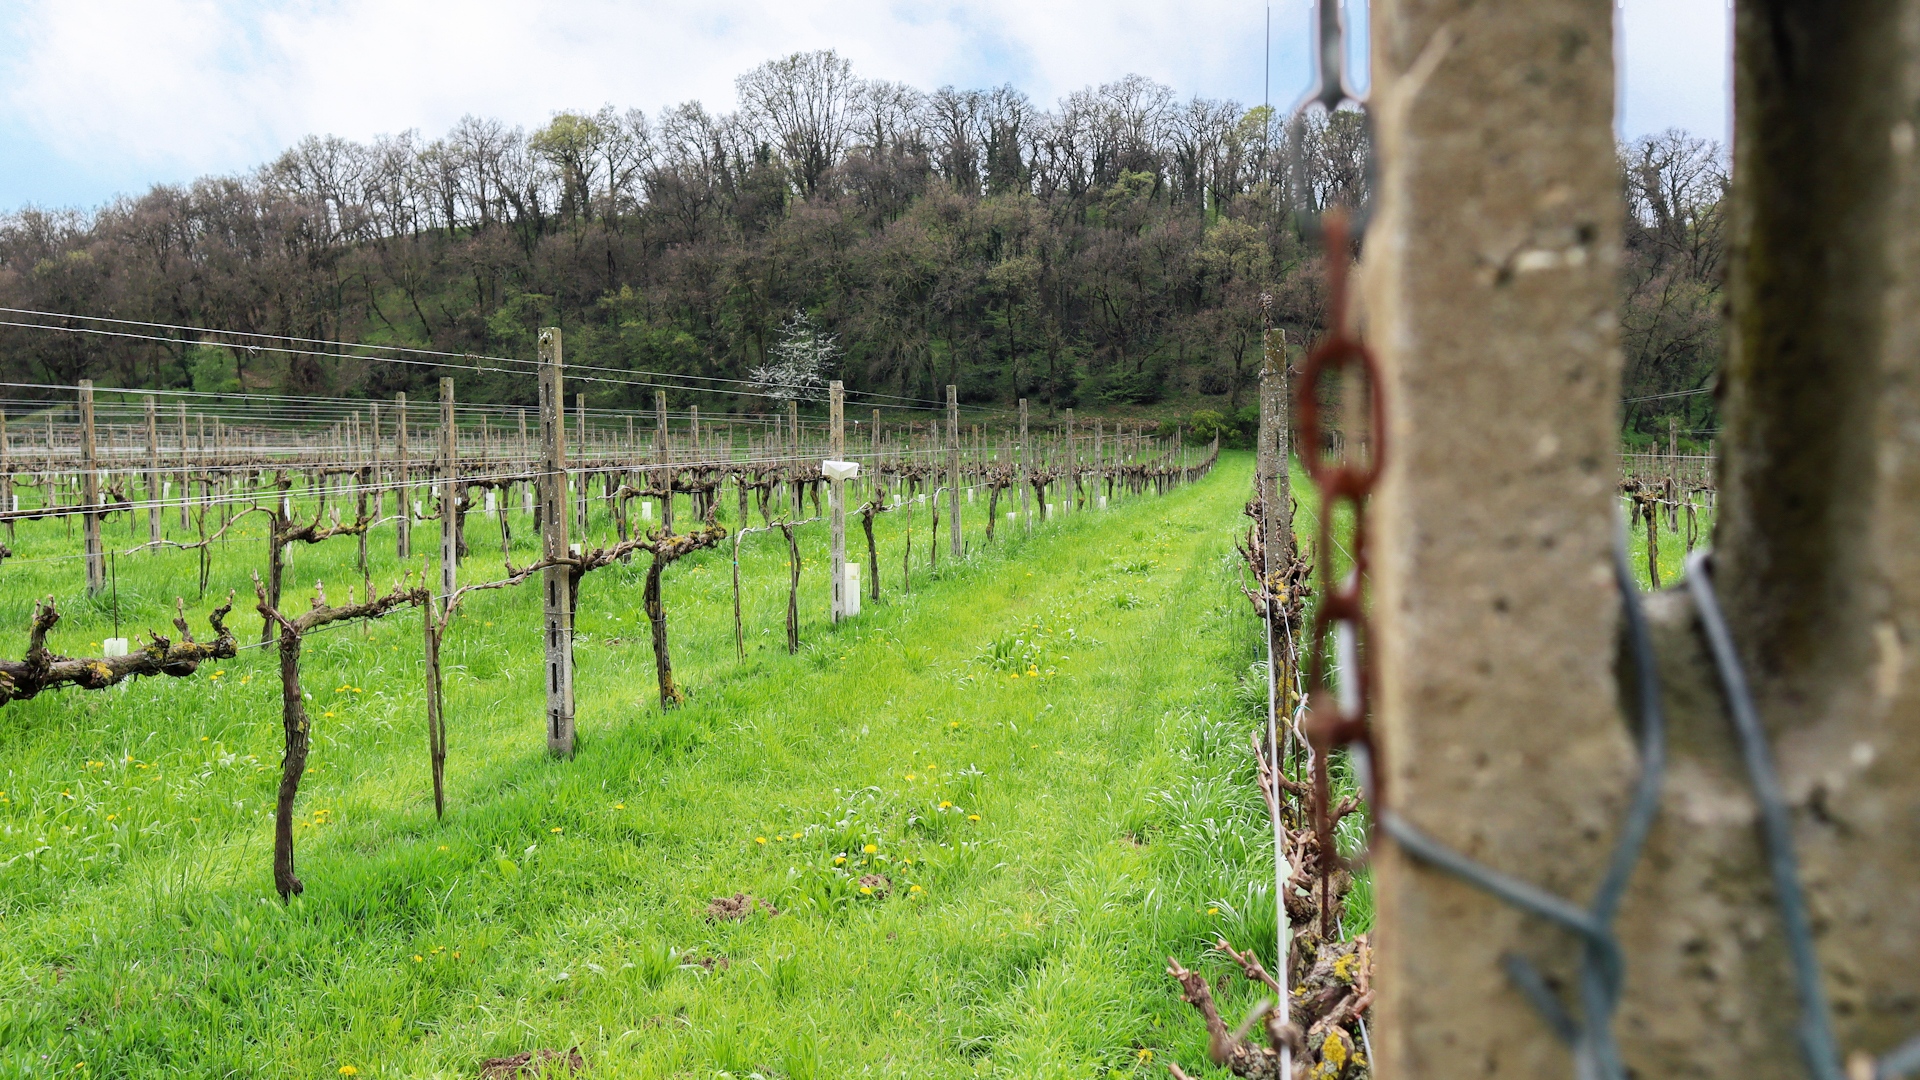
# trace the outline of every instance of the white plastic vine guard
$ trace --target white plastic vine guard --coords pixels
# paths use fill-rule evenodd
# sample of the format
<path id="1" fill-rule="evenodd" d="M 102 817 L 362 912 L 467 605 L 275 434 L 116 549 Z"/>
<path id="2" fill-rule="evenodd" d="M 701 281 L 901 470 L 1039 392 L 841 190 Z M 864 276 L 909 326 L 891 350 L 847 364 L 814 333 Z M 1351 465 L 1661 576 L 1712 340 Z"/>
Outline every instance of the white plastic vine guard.
<path id="1" fill-rule="evenodd" d="M 109 658 L 129 656 L 130 643 L 128 638 L 107 638 L 102 641 L 103 649 L 103 656 Z"/>
<path id="2" fill-rule="evenodd" d="M 822 471 L 825 476 L 830 479 L 843 481 L 855 478 L 859 471 L 859 464 L 855 462 L 828 460 L 822 460 Z"/>
<path id="3" fill-rule="evenodd" d="M 859 563 L 849 562 L 844 566 L 843 593 L 843 617 L 859 616 L 861 609 L 861 589 L 860 585 L 861 567 Z"/>

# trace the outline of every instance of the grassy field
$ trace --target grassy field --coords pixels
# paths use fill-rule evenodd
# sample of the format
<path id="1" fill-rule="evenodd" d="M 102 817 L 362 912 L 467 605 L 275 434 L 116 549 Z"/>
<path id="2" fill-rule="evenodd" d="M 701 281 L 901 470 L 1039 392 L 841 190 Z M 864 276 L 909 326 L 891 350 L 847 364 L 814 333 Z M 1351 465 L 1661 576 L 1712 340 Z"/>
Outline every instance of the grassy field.
<path id="1" fill-rule="evenodd" d="M 640 601 L 642 563 L 590 575 L 579 607 L 577 756 L 556 762 L 543 749 L 537 590 L 474 594 L 449 638 L 449 813 L 435 820 L 428 779 L 418 613 L 312 637 L 303 670 L 315 721 L 314 762 L 300 796 L 297 838 L 305 895 L 284 906 L 272 893 L 270 812 L 280 753 L 276 655 L 257 648 L 200 675 L 92 692 L 69 689 L 0 708 L 0 1076 L 474 1076 L 485 1058 L 575 1045 L 600 1076 L 1162 1076 L 1168 1055 L 1201 1072 L 1205 1036 L 1162 972 L 1169 951 L 1194 964 L 1216 933 L 1272 955 L 1271 857 L 1244 740 L 1263 705 L 1254 620 L 1237 587 L 1236 536 L 1251 458 L 1229 454 L 1210 478 L 1166 496 L 1120 499 L 1109 512 L 1069 515 L 1021 539 L 1003 518 L 996 546 L 982 544 L 983 501 L 969 508 L 969 558 L 928 573 L 924 509 L 915 523 L 913 592 L 901 593 L 902 513 L 880 519 L 885 599 L 839 630 L 825 624 L 825 528 L 805 529 L 804 649 L 790 657 L 783 641 L 786 558 L 778 533 L 750 535 L 741 548 L 749 655 L 734 657 L 728 551 L 702 552 L 668 571 L 676 666 L 691 699 L 676 713 L 658 711 Z M 0 655 L 20 656 L 32 597 L 60 598 L 56 651 L 89 655 L 112 629 L 111 603 L 84 599 L 77 543 L 63 523 L 23 524 L 5 567 Z M 161 552 L 115 560 L 122 625 L 164 628 L 177 591 L 202 629 L 193 555 Z M 241 591 L 235 623 L 243 644 L 259 639 L 248 574 L 264 564 L 261 521 L 216 551 L 213 592 Z M 351 539 L 296 552 L 287 595 L 299 607 L 316 576 L 336 592 L 355 579 Z M 497 532 L 476 514 L 467 580 L 496 575 Z M 742 892 L 771 903 L 742 920 L 710 920 L 709 902 Z M 376 581 L 395 576 L 390 531 L 375 534 Z M 1233 983 L 1224 1010 L 1236 1016 L 1251 998 Z M 108 544 L 136 543 L 116 518 Z"/>

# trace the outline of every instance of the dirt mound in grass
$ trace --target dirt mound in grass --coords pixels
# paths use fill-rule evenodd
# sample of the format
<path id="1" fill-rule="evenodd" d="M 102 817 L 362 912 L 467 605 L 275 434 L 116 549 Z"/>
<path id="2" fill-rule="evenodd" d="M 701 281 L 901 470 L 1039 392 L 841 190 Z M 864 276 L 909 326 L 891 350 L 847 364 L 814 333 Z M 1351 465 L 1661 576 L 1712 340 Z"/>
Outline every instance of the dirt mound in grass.
<path id="1" fill-rule="evenodd" d="M 706 917 L 709 922 L 744 920 L 749 917 L 757 906 L 770 916 L 779 914 L 773 905 L 763 900 L 758 900 L 750 894 L 737 893 L 730 897 L 717 897 L 712 899 L 706 909 Z"/>
<path id="2" fill-rule="evenodd" d="M 586 1063 L 576 1047 L 563 1052 L 549 1049 L 540 1049 L 511 1056 L 489 1059 L 480 1063 L 480 1080 L 515 1080 L 522 1077 L 556 1076 L 565 1073 L 577 1073 L 586 1071 Z"/>

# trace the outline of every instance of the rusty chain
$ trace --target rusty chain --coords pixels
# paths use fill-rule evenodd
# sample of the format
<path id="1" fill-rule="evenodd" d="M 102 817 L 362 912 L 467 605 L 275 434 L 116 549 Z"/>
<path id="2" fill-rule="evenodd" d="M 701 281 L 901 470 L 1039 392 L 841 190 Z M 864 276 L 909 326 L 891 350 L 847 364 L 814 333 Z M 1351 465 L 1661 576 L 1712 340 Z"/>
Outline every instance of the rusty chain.
<path id="1" fill-rule="evenodd" d="M 1383 465 L 1385 425 L 1379 366 L 1371 350 L 1349 325 L 1350 231 L 1344 210 L 1334 209 L 1325 216 L 1323 226 L 1329 288 L 1327 332 L 1305 358 L 1295 390 L 1306 469 L 1319 494 L 1316 558 L 1320 579 L 1320 597 L 1311 629 L 1305 730 L 1312 749 L 1315 825 L 1322 859 L 1335 860 L 1327 764 L 1334 748 L 1357 746 L 1367 755 L 1362 771 L 1372 777 L 1368 798 L 1376 809 L 1381 803 L 1379 757 L 1369 722 L 1372 629 L 1365 607 L 1368 549 L 1366 507 Z M 1356 373 L 1365 377 L 1368 427 L 1364 458 L 1355 457 L 1360 440 L 1346 440 L 1344 455 L 1335 462 L 1326 456 L 1318 389 L 1326 375 Z M 1345 581 L 1336 581 L 1333 563 L 1333 519 L 1343 502 L 1353 511 L 1352 565 Z M 1337 698 L 1330 703 L 1325 700 L 1330 638 L 1342 664 Z M 1330 933 L 1330 874 L 1320 875 L 1322 934 Z"/>

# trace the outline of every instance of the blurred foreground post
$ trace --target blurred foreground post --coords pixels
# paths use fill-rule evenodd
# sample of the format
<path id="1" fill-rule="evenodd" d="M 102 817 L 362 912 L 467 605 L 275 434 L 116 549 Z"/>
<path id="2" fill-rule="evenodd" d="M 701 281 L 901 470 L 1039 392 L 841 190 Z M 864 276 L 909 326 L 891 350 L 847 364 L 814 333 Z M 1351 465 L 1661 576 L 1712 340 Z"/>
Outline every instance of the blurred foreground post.
<path id="1" fill-rule="evenodd" d="M 1373 504 L 1379 525 L 1373 548 L 1382 795 L 1386 804 L 1454 850 L 1583 905 L 1601 876 L 1635 768 L 1612 677 L 1619 601 L 1611 571 L 1617 447 L 1616 265 L 1622 213 L 1613 123 L 1613 5 L 1607 0 L 1509 0 L 1473 5 L 1384 0 L 1373 8 L 1373 103 L 1380 182 L 1363 256 L 1369 338 L 1379 352 L 1387 397 L 1386 472 Z M 1569 1051 L 1508 981 L 1501 957 L 1517 952 L 1569 986 L 1578 947 L 1567 934 L 1407 855 L 1384 837 L 1376 843 L 1378 1076 L 1424 1080 L 1569 1077 Z M 1363 432 L 1348 430 L 1346 455 L 1372 453 Z"/>

